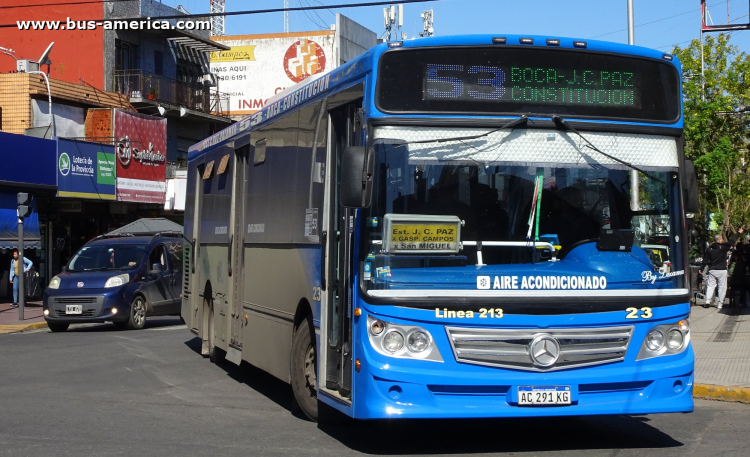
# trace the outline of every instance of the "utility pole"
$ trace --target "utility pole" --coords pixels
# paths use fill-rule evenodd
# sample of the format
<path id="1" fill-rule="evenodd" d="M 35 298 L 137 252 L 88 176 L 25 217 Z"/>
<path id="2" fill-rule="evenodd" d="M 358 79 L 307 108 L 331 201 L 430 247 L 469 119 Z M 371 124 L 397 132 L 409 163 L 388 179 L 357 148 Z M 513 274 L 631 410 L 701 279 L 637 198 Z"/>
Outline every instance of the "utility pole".
<path id="1" fill-rule="evenodd" d="M 420 37 L 429 37 L 434 35 L 434 29 L 433 25 L 434 21 L 434 16 L 433 9 L 429 9 L 431 10 L 426 10 L 420 15 L 423 20 L 423 31 L 419 33 Z"/>
<path id="2" fill-rule="evenodd" d="M 285 8 L 284 15 L 284 31 L 285 33 L 289 33 L 289 0 L 284 0 L 284 10 Z"/>
<path id="3" fill-rule="evenodd" d="M 640 208 L 639 199 L 639 178 L 638 171 L 631 170 L 631 210 L 636 211 Z M 634 23 L 633 0 L 627 0 L 628 41 L 628 45 L 634 45 Z"/>
<path id="4" fill-rule="evenodd" d="M 225 33 L 225 16 L 212 16 L 210 21 L 211 25 L 211 36 L 223 36 Z M 210 13 L 225 13 L 225 0 L 210 0 Z"/>
<path id="5" fill-rule="evenodd" d="M 19 256 L 16 262 L 18 270 L 20 273 L 18 278 L 19 284 L 18 290 L 19 320 L 23 322 L 24 318 L 25 294 L 24 279 L 25 281 L 24 266 L 24 218 L 29 216 L 33 210 L 30 204 L 32 196 L 28 193 L 21 192 L 17 194 L 18 232 L 18 237 L 19 243 L 18 248 Z"/>

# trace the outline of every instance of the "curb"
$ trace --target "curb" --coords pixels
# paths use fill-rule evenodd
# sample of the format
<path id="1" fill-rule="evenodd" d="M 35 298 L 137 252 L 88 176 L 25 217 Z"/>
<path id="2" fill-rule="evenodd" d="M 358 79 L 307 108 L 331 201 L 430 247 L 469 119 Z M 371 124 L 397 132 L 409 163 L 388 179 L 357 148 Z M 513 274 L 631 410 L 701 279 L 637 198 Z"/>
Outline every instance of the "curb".
<path id="1" fill-rule="evenodd" d="M 0 334 L 4 334 L 15 333 L 33 330 L 44 328 L 48 328 L 46 321 L 42 322 L 38 322 L 27 324 L 4 325 L 0 325 Z"/>
<path id="2" fill-rule="evenodd" d="M 713 400 L 747 403 L 750 404 L 750 388 L 746 387 L 731 387 L 696 383 L 693 387 L 693 397 L 697 398 Z"/>

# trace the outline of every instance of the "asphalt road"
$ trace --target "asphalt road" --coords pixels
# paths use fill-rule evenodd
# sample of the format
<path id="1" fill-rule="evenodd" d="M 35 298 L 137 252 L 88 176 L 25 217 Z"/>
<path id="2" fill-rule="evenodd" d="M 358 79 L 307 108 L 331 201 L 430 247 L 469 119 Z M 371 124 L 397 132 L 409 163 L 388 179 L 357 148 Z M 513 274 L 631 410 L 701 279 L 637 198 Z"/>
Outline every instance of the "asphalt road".
<path id="1" fill-rule="evenodd" d="M 194 456 L 202 455 L 241 456 L 452 455 L 480 455 L 671 456 L 746 456 L 750 450 L 750 405 L 698 400 L 695 413 L 632 417 L 620 416 L 584 418 L 356 422 L 342 426 L 318 426 L 292 411 L 291 387 L 250 366 L 236 367 L 230 363 L 217 367 L 199 355 L 199 340 L 175 319 L 148 320 L 143 331 L 119 331 L 109 324 L 70 328 L 69 332 L 54 334 L 46 330 L 0 336 L 0 456 L 93 456 L 116 455 Z"/>

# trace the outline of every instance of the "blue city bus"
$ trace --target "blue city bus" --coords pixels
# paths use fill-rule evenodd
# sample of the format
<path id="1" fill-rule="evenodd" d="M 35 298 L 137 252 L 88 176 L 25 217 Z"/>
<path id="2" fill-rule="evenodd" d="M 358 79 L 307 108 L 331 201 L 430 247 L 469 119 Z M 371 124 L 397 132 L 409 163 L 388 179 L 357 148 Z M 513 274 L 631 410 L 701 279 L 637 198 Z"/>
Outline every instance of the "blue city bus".
<path id="1" fill-rule="evenodd" d="M 694 356 L 690 341 L 686 211 L 695 211 L 697 199 L 693 164 L 685 160 L 680 65 L 674 56 L 646 48 L 596 41 L 553 37 L 472 35 L 385 42 L 338 68 L 310 78 L 271 99 L 263 109 L 191 147 L 188 164 L 182 317 L 202 343 L 202 353 L 215 362 L 249 363 L 292 385 L 296 403 L 311 420 L 325 420 L 337 411 L 356 419 L 509 417 L 692 412 Z M 643 248 L 657 236 L 671 251 L 669 266 Z"/>

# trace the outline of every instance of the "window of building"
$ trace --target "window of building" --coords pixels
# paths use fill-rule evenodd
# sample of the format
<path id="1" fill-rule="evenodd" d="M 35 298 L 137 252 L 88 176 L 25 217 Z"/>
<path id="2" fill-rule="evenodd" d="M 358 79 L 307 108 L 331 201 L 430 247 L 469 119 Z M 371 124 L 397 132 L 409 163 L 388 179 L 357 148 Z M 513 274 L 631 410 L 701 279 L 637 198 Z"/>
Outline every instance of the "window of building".
<path id="1" fill-rule="evenodd" d="M 137 45 L 117 39 L 115 41 L 115 70 L 118 71 L 139 69 L 138 49 Z"/>

